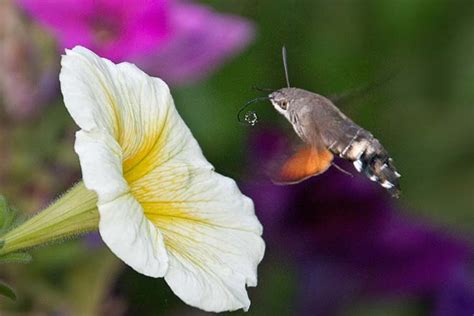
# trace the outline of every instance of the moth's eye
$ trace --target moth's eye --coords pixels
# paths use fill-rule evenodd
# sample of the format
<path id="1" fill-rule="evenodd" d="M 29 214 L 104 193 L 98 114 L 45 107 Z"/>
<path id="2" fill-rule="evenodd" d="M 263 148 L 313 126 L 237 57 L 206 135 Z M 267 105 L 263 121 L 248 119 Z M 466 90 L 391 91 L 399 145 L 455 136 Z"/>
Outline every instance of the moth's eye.
<path id="1" fill-rule="evenodd" d="M 289 103 L 285 100 L 279 102 L 279 106 L 284 110 L 287 110 L 288 104 Z"/>

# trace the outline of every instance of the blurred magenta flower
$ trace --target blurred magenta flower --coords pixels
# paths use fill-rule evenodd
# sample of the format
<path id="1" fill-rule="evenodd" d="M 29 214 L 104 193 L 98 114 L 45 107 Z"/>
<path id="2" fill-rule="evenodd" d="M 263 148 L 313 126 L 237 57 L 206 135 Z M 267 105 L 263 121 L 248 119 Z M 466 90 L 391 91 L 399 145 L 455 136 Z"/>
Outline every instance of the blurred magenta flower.
<path id="1" fill-rule="evenodd" d="M 473 257 L 473 245 L 459 237 L 450 234 L 423 221 L 412 218 L 394 206 L 391 197 L 376 185 L 356 175 L 353 179 L 332 167 L 324 174 L 293 186 L 275 186 L 264 176 L 246 184 L 244 192 L 254 200 L 257 213 L 265 228 L 264 238 L 269 245 L 268 249 L 296 262 L 300 276 L 300 300 L 299 305 L 302 314 L 335 315 L 343 306 L 360 298 L 385 296 L 394 297 L 415 296 L 433 301 L 433 310 L 439 315 L 462 315 L 458 311 L 465 311 L 474 306 L 473 272 L 468 269 Z M 251 170 L 262 170 L 290 145 L 278 130 L 260 132 L 253 140 L 250 147 L 253 156 Z M 346 168 L 342 161 L 337 163 Z"/>
<path id="2" fill-rule="evenodd" d="M 155 75 L 175 84 L 180 84 L 197 79 L 207 74 L 230 57 L 243 49 L 253 37 L 253 27 L 250 22 L 240 17 L 218 13 L 207 7 L 182 1 L 168 0 L 141 0 L 133 1 L 111 0 L 18 0 L 19 4 L 35 19 L 54 34 L 58 41 L 61 49 L 82 45 L 115 62 L 127 60 L 135 63 Z"/>

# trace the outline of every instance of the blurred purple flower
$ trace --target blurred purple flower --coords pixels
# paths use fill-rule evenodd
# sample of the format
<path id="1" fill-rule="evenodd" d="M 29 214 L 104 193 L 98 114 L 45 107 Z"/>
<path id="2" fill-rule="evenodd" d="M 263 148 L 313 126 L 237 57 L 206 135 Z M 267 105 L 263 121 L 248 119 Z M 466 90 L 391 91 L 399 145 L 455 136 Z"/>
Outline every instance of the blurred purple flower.
<path id="1" fill-rule="evenodd" d="M 418 220 L 409 217 L 393 206 L 393 199 L 377 185 L 358 175 L 352 178 L 332 168 L 324 174 L 293 186 L 276 186 L 265 178 L 249 182 L 244 188 L 244 192 L 254 199 L 257 213 L 265 228 L 265 235 L 269 248 L 285 254 L 300 266 L 301 280 L 300 306 L 304 314 L 320 313 L 324 315 L 336 314 L 341 306 L 363 296 L 397 295 L 401 296 L 416 295 L 436 299 L 435 308 L 453 311 L 474 305 L 474 291 L 464 283 L 457 281 L 460 271 L 468 271 L 468 266 L 473 257 L 473 246 L 468 242 Z M 255 157 L 252 169 L 261 170 L 289 146 L 279 132 L 267 131 L 258 135 L 251 144 L 251 151 Z M 463 273 L 462 281 L 474 282 L 473 274 Z M 338 160 L 338 163 L 347 170 L 352 170 L 350 165 Z M 461 315 L 457 313 L 440 313 L 436 315 Z M 447 293 L 445 287 L 449 284 L 452 288 Z"/>
<path id="2" fill-rule="evenodd" d="M 437 296 L 434 308 L 435 310 L 434 316 L 470 315 L 473 315 L 474 311 L 474 284 L 471 272 L 466 270 L 459 271 L 439 292 Z"/>
<path id="3" fill-rule="evenodd" d="M 177 0 L 139 0 L 135 1 L 107 0 L 17 0 L 20 5 L 35 19 L 56 36 L 62 49 L 82 45 L 116 62 L 125 61 L 133 62 L 169 82 L 178 84 L 197 79 L 210 72 L 231 56 L 239 52 L 249 43 L 253 36 L 253 26 L 249 21 L 236 16 L 220 14 L 207 7 Z"/>

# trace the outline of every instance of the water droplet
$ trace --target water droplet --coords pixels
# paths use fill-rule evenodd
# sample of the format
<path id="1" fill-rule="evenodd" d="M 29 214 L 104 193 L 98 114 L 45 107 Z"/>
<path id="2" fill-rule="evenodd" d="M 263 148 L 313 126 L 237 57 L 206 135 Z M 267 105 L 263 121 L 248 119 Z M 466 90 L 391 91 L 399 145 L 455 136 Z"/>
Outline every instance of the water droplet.
<path id="1" fill-rule="evenodd" d="M 255 126 L 258 121 L 258 117 L 255 111 L 248 111 L 245 115 L 244 117 L 245 121 L 251 125 L 251 126 Z"/>

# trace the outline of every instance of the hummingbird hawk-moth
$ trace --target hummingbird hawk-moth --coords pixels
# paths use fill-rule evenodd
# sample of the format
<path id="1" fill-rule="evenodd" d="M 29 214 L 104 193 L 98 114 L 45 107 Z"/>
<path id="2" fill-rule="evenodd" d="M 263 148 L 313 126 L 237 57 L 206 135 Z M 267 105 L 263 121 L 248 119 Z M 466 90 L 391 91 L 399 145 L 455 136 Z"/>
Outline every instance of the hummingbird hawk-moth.
<path id="1" fill-rule="evenodd" d="M 269 99 L 275 109 L 291 123 L 296 133 L 305 145 L 283 163 L 273 180 L 277 183 L 284 184 L 298 183 L 310 177 L 323 173 L 331 166 L 335 155 L 352 162 L 356 170 L 366 175 L 370 180 L 375 181 L 388 190 L 392 196 L 398 197 L 400 193 L 399 179 L 400 175 L 396 170 L 391 157 L 378 140 L 368 131 L 356 124 L 336 107 L 330 99 L 318 94 L 302 89 L 290 87 L 286 62 L 286 51 L 283 46 L 283 58 L 287 87 L 272 92 L 265 99 Z M 256 122 L 256 118 L 254 118 L 252 125 Z M 261 97 L 254 100 L 261 100 Z"/>

